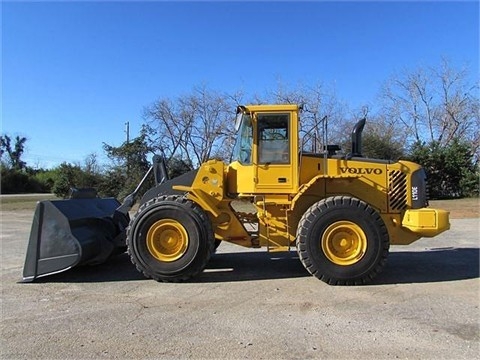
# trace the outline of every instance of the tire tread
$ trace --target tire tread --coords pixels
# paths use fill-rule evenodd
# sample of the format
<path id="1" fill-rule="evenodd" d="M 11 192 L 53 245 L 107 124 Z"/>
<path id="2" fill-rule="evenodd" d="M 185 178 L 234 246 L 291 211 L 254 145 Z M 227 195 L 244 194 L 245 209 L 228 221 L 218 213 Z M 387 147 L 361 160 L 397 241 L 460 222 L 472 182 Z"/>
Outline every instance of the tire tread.
<path id="1" fill-rule="evenodd" d="M 201 264 L 195 268 L 175 276 L 166 276 L 158 275 L 152 272 L 147 268 L 139 264 L 139 263 L 136 259 L 137 256 L 129 245 L 127 249 L 131 262 L 135 265 L 136 269 L 146 277 L 159 282 L 185 282 L 203 271 L 215 249 L 215 247 L 212 225 L 205 212 L 196 204 L 182 195 L 164 195 L 152 199 L 142 204 L 132 219 L 126 231 L 127 239 L 130 239 L 131 233 L 133 231 L 132 226 L 140 217 L 144 216 L 144 212 L 155 204 L 167 201 L 180 204 L 188 210 L 192 212 L 201 219 L 202 226 L 204 226 L 206 234 L 208 234 L 207 245 L 208 243 L 208 250 L 206 254 L 202 259 L 203 260 Z"/>
<path id="2" fill-rule="evenodd" d="M 368 204 L 356 198 L 348 196 L 334 196 L 319 201 L 312 205 L 304 214 L 298 224 L 296 246 L 299 257 L 302 263 L 309 273 L 321 280 L 331 285 L 360 285 L 369 283 L 381 272 L 385 265 L 387 260 L 389 249 L 389 240 L 388 231 L 383 221 L 377 212 Z M 358 209 L 368 214 L 374 222 L 374 226 L 378 229 L 381 235 L 381 240 L 380 249 L 381 253 L 378 261 L 370 271 L 359 278 L 351 279 L 339 279 L 321 272 L 318 265 L 313 262 L 307 247 L 309 226 L 315 223 L 315 219 L 322 216 L 324 212 L 336 207 L 346 206 Z"/>

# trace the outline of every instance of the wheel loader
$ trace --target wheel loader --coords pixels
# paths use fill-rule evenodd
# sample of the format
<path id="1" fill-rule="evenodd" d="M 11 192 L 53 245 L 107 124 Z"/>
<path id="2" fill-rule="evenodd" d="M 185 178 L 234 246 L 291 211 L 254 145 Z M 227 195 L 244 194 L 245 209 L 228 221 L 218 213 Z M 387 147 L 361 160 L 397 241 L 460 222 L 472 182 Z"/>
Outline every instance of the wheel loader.
<path id="1" fill-rule="evenodd" d="M 75 191 L 70 199 L 39 202 L 34 216 L 22 279 L 27 282 L 83 264 L 95 264 L 103 262 L 112 255 L 126 250 L 137 269 L 147 277 L 159 281 L 173 282 L 188 280 L 202 272 L 220 242 L 227 242 L 250 248 L 264 247 L 270 252 L 290 251 L 295 248 L 300 260 L 310 274 L 331 285 L 354 285 L 369 283 L 385 266 L 390 245 L 407 245 L 423 237 L 433 237 L 449 229 L 449 212 L 428 207 L 426 173 L 420 165 L 402 160 L 396 162 L 362 157 L 361 136 L 366 120 L 359 121 L 353 129 L 351 152 L 338 155 L 339 146 L 325 145 L 318 151 L 304 151 L 306 136 L 299 138 L 301 108 L 296 105 L 256 105 L 238 107 L 235 122 L 237 136 L 230 164 L 217 160 L 210 160 L 200 165 L 198 169 L 169 180 L 162 157 L 154 156 L 153 165 L 135 191 L 120 204 L 115 198 L 98 198 L 92 190 Z M 142 184 L 153 174 L 156 185 L 143 193 L 137 213 L 130 219 L 129 212 L 139 195 Z"/>

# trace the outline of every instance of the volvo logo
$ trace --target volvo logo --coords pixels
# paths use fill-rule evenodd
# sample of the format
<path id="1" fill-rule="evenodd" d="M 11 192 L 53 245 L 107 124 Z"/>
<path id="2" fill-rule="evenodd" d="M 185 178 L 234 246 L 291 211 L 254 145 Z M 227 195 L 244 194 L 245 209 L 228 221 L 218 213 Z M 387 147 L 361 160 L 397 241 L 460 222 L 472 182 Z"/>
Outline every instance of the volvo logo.
<path id="1" fill-rule="evenodd" d="M 354 168 L 344 167 L 340 167 L 341 173 L 344 174 L 346 173 L 360 175 L 367 175 L 371 174 L 380 175 L 383 173 L 383 170 L 379 168 Z"/>

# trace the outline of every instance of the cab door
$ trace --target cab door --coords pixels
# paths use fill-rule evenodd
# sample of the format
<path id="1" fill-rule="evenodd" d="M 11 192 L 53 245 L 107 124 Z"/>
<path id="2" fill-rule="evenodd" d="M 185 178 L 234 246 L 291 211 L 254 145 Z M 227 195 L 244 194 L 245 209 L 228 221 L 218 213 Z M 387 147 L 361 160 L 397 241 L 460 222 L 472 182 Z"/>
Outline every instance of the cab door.
<path id="1" fill-rule="evenodd" d="M 256 113 L 255 149 L 254 154 L 256 165 L 255 187 L 257 193 L 291 193 L 296 191 L 297 185 L 298 157 L 296 145 L 297 132 L 296 125 L 296 113 L 292 112 L 274 112 L 270 113 Z"/>

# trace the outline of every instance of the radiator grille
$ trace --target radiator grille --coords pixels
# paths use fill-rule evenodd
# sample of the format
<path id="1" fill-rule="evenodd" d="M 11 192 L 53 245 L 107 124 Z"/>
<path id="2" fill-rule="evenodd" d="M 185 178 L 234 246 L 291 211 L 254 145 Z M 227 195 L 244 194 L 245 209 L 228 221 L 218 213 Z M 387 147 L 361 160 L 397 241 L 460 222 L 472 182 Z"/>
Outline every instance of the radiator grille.
<path id="1" fill-rule="evenodd" d="M 406 209 L 407 203 L 407 187 L 406 174 L 398 170 L 394 170 L 389 172 L 389 189 L 388 193 L 389 205 L 390 210 L 397 210 L 397 211 Z"/>

